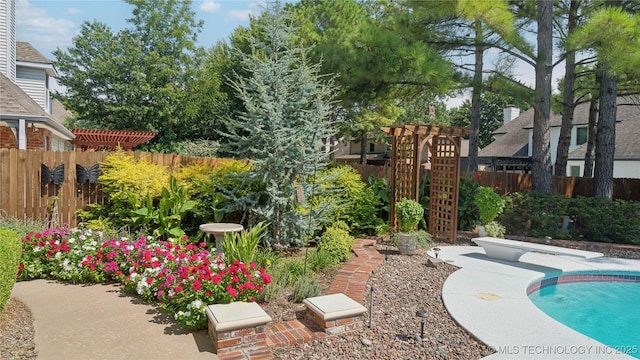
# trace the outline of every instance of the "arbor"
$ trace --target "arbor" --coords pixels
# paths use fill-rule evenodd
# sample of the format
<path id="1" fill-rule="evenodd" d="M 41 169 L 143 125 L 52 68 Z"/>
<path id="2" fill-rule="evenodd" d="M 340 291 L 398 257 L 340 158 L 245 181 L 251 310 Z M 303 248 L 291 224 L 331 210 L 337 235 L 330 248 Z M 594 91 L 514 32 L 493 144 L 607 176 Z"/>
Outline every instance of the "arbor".
<path id="1" fill-rule="evenodd" d="M 236 117 L 228 119 L 227 146 L 238 157 L 251 159 L 252 167 L 249 173 L 250 179 L 257 179 L 266 186 L 266 198 L 260 199 L 260 193 L 252 193 L 238 200 L 250 205 L 251 214 L 259 221 L 266 220 L 271 223 L 271 231 L 265 240 L 278 247 L 301 242 L 303 234 L 308 225 L 308 216 L 299 211 L 294 195 L 296 184 L 302 184 L 305 188 L 310 185 L 304 182 L 312 179 L 316 169 L 323 167 L 327 160 L 322 141 L 334 134 L 330 118 L 332 90 L 327 78 L 320 75 L 320 67 L 311 63 L 306 49 L 295 44 L 289 15 L 277 2 L 268 4 L 266 10 L 254 24 L 256 32 L 250 32 L 247 39 L 251 53 L 238 53 L 247 76 L 237 76 L 231 84 L 246 109 Z"/>
<path id="2" fill-rule="evenodd" d="M 65 51 L 58 49 L 54 52 L 56 68 L 61 72 L 57 82 L 66 87 L 66 92 L 57 95 L 63 104 L 77 116 L 76 126 L 116 129 L 155 131 L 159 133 L 153 141 L 159 150 L 173 150 L 175 141 L 189 138 L 195 134 L 192 127 L 202 119 L 201 110 L 208 116 L 214 116 L 216 110 L 203 108 L 206 103 L 224 103 L 224 99 L 217 94 L 217 89 L 209 87 L 205 96 L 202 84 L 191 84 L 201 51 L 195 42 L 203 23 L 195 20 L 195 14 L 190 8 L 191 1 L 165 0 L 125 0 L 134 7 L 133 17 L 127 20 L 131 27 L 114 34 L 106 25 L 95 21 L 83 23 L 79 35 L 74 38 L 72 47 Z M 211 119 L 207 116 L 205 124 Z"/>

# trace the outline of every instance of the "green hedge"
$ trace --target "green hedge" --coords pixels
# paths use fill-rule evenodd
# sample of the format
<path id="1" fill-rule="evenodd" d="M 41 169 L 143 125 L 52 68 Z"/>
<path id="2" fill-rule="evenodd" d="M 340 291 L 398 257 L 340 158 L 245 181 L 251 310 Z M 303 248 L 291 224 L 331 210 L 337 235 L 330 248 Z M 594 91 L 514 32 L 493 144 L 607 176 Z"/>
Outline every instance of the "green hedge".
<path id="1" fill-rule="evenodd" d="M 0 228 L 0 313 L 3 309 L 10 296 L 14 283 L 15 283 L 21 259 L 21 243 L 20 236 L 13 230 L 6 228 Z"/>
<path id="2" fill-rule="evenodd" d="M 507 197 L 507 205 L 502 215 L 498 218 L 499 222 L 506 226 L 507 234 L 537 237 L 543 237 L 547 236 L 558 239 L 569 239 L 611 243 L 640 244 L 640 202 L 617 200 L 613 201 L 603 198 L 585 197 L 567 198 L 559 194 L 545 194 L 534 192 L 513 193 Z M 562 229 L 562 221 L 564 216 L 569 216 L 571 220 L 567 230 Z"/>

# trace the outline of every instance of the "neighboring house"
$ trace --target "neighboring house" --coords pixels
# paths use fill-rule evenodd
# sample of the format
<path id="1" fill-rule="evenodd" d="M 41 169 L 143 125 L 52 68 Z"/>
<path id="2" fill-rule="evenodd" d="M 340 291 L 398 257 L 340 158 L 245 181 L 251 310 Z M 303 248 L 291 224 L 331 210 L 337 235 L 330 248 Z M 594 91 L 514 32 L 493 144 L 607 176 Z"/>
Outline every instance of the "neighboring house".
<path id="1" fill-rule="evenodd" d="M 334 159 L 338 162 L 349 163 L 356 163 L 360 162 L 361 144 L 359 141 L 352 140 L 350 141 L 342 141 L 338 144 Z M 390 163 L 391 146 L 372 139 L 368 144 L 367 159 L 367 163 L 373 165 L 384 165 Z M 469 143 L 469 139 L 461 139 L 460 158 L 460 171 L 467 171 L 468 163 Z M 431 169 L 430 158 L 429 148 L 425 146 L 421 155 L 421 166 L 427 169 Z"/>
<path id="2" fill-rule="evenodd" d="M 486 164 L 490 171 L 502 171 L 529 172 L 531 168 L 533 125 L 534 110 L 532 108 L 514 118 L 506 116 L 511 109 L 505 109 L 505 124 L 493 133 L 495 140 L 490 144 L 479 151 L 479 162 Z M 640 103 L 637 98 L 621 97 L 618 101 L 616 131 L 616 146 L 614 162 L 614 178 L 640 178 L 640 112 Z M 588 136 L 588 123 L 589 103 L 576 106 L 571 134 L 567 171 L 567 176 L 582 176 L 584 167 L 584 158 Z M 562 114 L 552 114 L 550 121 L 550 141 L 551 163 L 555 164 Z"/>
<path id="3" fill-rule="evenodd" d="M 0 148 L 36 149 L 43 150 L 69 150 L 73 148 L 71 142 L 75 137 L 67 128 L 62 125 L 62 121 L 65 117 L 70 115 L 59 102 L 51 99 L 49 87 L 52 79 L 56 74 L 52 62 L 47 59 L 28 43 L 15 41 L 15 0 L 1 0 L 0 5 Z"/>

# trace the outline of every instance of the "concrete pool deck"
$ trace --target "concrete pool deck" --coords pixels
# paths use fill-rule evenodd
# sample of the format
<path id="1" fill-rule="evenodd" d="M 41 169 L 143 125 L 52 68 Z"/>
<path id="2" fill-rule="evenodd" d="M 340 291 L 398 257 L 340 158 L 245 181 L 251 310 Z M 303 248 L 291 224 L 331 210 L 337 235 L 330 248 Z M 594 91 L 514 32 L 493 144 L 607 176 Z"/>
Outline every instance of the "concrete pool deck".
<path id="1" fill-rule="evenodd" d="M 528 286 L 534 281 L 547 275 L 570 271 L 616 270 L 625 271 L 640 271 L 640 260 L 609 258 L 580 259 L 573 257 L 535 253 L 524 254 L 518 263 L 488 258 L 480 246 L 442 246 L 439 255 L 440 259 L 460 268 L 447 279 L 442 290 L 442 298 L 447 309 L 456 322 L 481 341 L 497 351 L 485 359 L 632 359 L 632 357 L 594 340 L 556 321 L 537 308 L 528 298 L 526 292 Z M 636 352 L 640 349 L 627 350 Z"/>

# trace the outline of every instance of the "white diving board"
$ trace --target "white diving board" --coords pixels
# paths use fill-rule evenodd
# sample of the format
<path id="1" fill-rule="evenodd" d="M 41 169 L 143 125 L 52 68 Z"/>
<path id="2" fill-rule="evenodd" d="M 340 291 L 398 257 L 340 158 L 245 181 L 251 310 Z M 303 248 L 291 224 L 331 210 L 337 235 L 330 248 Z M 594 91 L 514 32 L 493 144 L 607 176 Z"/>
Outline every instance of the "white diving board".
<path id="1" fill-rule="evenodd" d="M 555 255 L 560 255 L 571 256 L 588 259 L 602 257 L 602 253 L 560 247 L 513 240 L 489 237 L 481 237 L 479 238 L 473 238 L 472 241 L 482 247 L 486 253 L 487 257 L 497 259 L 515 262 L 519 261 L 521 256 L 528 252 L 536 252 Z"/>

